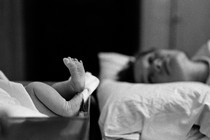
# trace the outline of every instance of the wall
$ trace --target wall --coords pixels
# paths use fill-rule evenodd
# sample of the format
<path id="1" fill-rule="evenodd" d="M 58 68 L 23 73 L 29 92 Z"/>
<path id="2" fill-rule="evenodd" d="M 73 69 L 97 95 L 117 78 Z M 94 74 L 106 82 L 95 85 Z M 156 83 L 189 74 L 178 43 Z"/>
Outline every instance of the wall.
<path id="1" fill-rule="evenodd" d="M 169 33 L 170 7 L 170 0 L 143 0 L 142 3 L 142 13 L 141 11 L 142 16 L 141 25 L 141 29 L 140 44 L 141 44 L 139 49 L 142 51 L 148 49 L 152 47 L 163 48 L 168 48 L 169 40 Z"/>
<path id="2" fill-rule="evenodd" d="M 179 21 L 177 25 L 177 29 L 176 48 L 186 51 L 189 55 L 193 55 L 199 48 L 202 44 L 206 43 L 207 40 L 210 39 L 210 1 L 208 0 L 198 0 L 200 1 L 194 0 L 178 0 L 177 13 L 178 18 L 179 16 Z"/>
<path id="3" fill-rule="evenodd" d="M 208 0 L 149 0 L 143 0 L 142 5 L 142 21 L 141 32 L 142 30 L 141 39 L 141 46 L 140 50 L 144 50 L 153 47 L 175 49 L 184 50 L 190 57 L 199 49 L 199 47 L 203 44 L 210 38 L 210 8 L 210 1 Z"/>
<path id="4" fill-rule="evenodd" d="M 35 80 L 46 81 L 50 80 L 54 81 L 66 79 L 70 74 L 63 64 L 62 59 L 63 57 L 68 56 L 75 57 L 83 60 L 86 70 L 91 72 L 97 76 L 99 70 L 98 64 L 97 53 L 103 51 L 110 52 L 112 51 L 131 55 L 137 51 L 139 46 L 140 8 L 140 0 L 134 0 L 130 1 L 122 0 L 108 0 L 104 1 L 92 0 L 87 1 L 83 0 L 78 1 L 52 0 L 47 0 L 43 1 L 39 0 L 0 0 L 0 69 L 4 71 L 10 80 Z"/>
<path id="5" fill-rule="evenodd" d="M 97 76 L 99 69 L 97 55 L 99 51 L 113 51 L 131 55 L 138 49 L 139 17 L 139 0 L 125 1 L 127 0 L 108 0 L 104 1 L 92 0 L 87 1 L 83 0 L 77 1 L 53 0 L 47 0 L 43 1 L 39 0 L 26 0 L 24 4 L 26 29 L 27 73 L 27 80 L 63 80 L 69 77 L 69 73 L 65 66 L 63 65 L 62 58 L 68 56 L 75 57 L 82 60 L 84 63 L 86 71 L 90 71 Z"/>

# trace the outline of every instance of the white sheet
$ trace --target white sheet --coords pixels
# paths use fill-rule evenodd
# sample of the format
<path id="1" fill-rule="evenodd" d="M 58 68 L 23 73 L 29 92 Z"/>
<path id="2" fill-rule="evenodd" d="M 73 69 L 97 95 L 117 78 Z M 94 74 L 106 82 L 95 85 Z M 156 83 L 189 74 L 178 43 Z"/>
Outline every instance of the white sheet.
<path id="1" fill-rule="evenodd" d="M 102 135 L 105 140 L 122 138 L 132 140 L 185 140 L 187 135 L 190 131 L 193 125 L 196 124 L 200 125 L 200 132 L 206 135 L 205 139 L 210 139 L 210 87 L 204 84 L 191 82 L 189 83 L 185 82 L 165 84 L 132 84 L 119 82 L 108 80 L 103 80 L 98 90 L 98 99 L 99 99 L 101 115 L 100 114 L 99 124 L 101 129 Z"/>
<path id="2" fill-rule="evenodd" d="M 13 98 L 16 99 L 16 100 L 21 106 L 26 107 L 32 110 L 37 111 L 38 111 L 33 103 L 33 102 L 30 97 L 26 90 L 25 89 L 22 84 L 6 80 L 0 80 L 0 89 L 2 89 L 0 93 L 2 93 L 2 90 L 6 91 L 4 92 L 6 93 Z M 2 102 L 2 99 L 1 100 Z"/>
<path id="3" fill-rule="evenodd" d="M 85 76 L 86 76 L 85 86 L 85 90 L 81 93 L 83 94 L 83 98 L 84 102 L 86 102 L 88 98 L 98 86 L 99 84 L 99 79 L 92 75 L 92 74 L 88 72 L 87 71 Z"/>
<path id="4" fill-rule="evenodd" d="M 13 94 L 7 94 L 9 93 L 1 88 L 0 89 L 0 112 L 4 112 L 7 113 L 8 116 L 13 117 L 47 117 L 47 116 L 37 111 L 36 109 L 30 108 L 33 103 L 32 104 L 28 104 L 30 100 L 30 96 L 29 98 L 27 98 L 27 94 L 25 97 L 24 92 L 20 92 L 20 94 L 19 94 L 17 90 L 17 95 L 20 95 L 20 97 L 16 98 L 17 97 L 16 95 L 12 97 Z M 24 100 L 21 99 L 26 99 L 25 102 L 26 101 L 25 103 L 21 102 Z M 18 88 L 22 87 L 20 86 L 18 85 Z M 30 106 L 25 106 L 27 104 Z M 22 93 L 24 94 L 21 94 Z"/>

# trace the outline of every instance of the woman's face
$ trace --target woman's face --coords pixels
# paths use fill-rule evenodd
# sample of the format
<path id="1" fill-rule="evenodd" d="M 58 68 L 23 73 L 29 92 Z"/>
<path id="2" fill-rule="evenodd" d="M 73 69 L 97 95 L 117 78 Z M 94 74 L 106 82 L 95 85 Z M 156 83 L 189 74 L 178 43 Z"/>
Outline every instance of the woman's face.
<path id="1" fill-rule="evenodd" d="M 180 81 L 184 81 L 188 79 L 189 74 L 189 69 L 187 69 L 188 65 L 191 61 L 189 59 L 186 55 L 186 54 L 180 51 L 174 50 L 155 50 L 140 57 L 136 59 L 136 61 L 134 65 L 134 72 L 135 82 L 140 83 L 160 83 L 167 82 Z"/>

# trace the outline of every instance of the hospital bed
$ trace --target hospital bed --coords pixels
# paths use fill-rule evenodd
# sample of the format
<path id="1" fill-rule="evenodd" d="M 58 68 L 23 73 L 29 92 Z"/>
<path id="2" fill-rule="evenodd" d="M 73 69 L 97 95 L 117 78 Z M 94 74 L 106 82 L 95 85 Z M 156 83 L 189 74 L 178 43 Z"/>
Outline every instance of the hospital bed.
<path id="1" fill-rule="evenodd" d="M 120 139 L 127 140 L 210 140 L 210 87 L 206 84 L 194 82 L 179 82 L 159 84 L 146 84 L 136 83 L 120 82 L 116 80 L 116 73 L 123 68 L 128 61 L 133 58 L 130 56 L 113 52 L 103 52 L 98 55 L 99 59 L 100 69 L 99 77 L 101 82 L 97 90 L 97 97 L 99 105 L 100 114 L 99 119 L 99 124 L 102 137 L 103 140 L 116 140 Z"/>

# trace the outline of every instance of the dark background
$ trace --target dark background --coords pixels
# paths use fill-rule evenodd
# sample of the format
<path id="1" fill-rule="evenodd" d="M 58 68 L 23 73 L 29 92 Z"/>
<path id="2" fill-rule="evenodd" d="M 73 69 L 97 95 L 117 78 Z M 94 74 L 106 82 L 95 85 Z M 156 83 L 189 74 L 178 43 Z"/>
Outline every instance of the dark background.
<path id="1" fill-rule="evenodd" d="M 97 77 L 99 70 L 97 55 L 99 51 L 112 52 L 112 51 L 121 53 L 131 55 L 138 50 L 139 39 L 140 15 L 140 0 L 134 0 L 130 1 L 122 0 L 105 0 L 107 1 L 99 0 L 74 0 L 70 1 L 62 0 L 47 0 L 43 1 L 39 0 L 25 0 L 24 5 L 24 13 L 26 55 L 27 60 L 26 63 L 26 80 L 53 81 L 64 80 L 69 77 L 69 73 L 66 67 L 63 65 L 62 58 L 69 56 L 77 58 L 83 61 L 86 71 L 92 72 Z"/>

